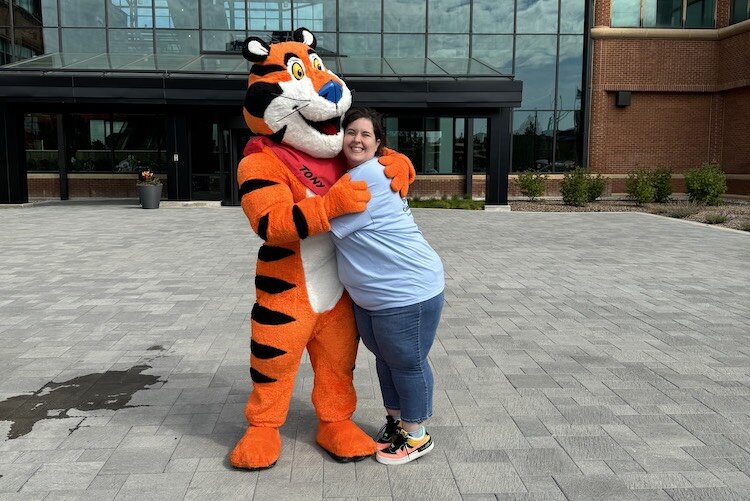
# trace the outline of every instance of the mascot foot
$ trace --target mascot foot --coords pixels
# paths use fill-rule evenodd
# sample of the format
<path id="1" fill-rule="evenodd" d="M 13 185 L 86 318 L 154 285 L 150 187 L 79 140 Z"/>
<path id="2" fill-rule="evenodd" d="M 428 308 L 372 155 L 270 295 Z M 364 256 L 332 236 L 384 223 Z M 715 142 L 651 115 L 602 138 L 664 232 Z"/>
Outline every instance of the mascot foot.
<path id="1" fill-rule="evenodd" d="M 376 449 L 376 445 L 372 438 L 363 431 L 354 423 L 350 419 L 337 422 L 319 422 L 317 434 L 316 438 L 319 445 L 328 452 L 334 460 L 344 463 L 350 462 L 359 461 L 368 457 L 375 453 Z"/>
<path id="2" fill-rule="evenodd" d="M 230 462 L 234 467 L 255 470 L 265 469 L 274 466 L 279 457 L 281 450 L 281 440 L 279 432 L 277 428 L 267 428 L 250 426 L 240 441 L 239 441 L 230 455 Z"/>

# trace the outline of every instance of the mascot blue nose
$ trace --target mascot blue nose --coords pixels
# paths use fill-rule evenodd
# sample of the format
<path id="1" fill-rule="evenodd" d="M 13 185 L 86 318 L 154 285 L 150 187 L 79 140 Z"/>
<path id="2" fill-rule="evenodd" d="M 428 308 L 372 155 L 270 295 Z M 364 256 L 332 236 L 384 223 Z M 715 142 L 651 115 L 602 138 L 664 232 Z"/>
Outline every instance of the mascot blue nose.
<path id="1" fill-rule="evenodd" d="M 332 80 L 329 80 L 320 90 L 318 95 L 322 97 L 335 104 L 342 98 L 343 90 L 342 85 Z"/>

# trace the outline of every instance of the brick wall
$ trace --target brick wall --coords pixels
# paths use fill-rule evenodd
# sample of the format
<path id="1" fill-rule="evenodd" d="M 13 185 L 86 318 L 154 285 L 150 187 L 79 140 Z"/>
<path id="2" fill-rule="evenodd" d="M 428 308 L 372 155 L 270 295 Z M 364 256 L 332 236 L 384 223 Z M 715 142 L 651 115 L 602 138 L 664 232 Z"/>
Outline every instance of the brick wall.
<path id="1" fill-rule="evenodd" d="M 68 189 L 70 198 L 83 198 L 87 197 L 102 198 L 137 198 L 136 181 L 136 175 L 119 176 L 91 175 L 70 174 L 68 180 Z M 28 177 L 28 198 L 59 198 L 59 179 L 57 175 L 39 174 L 30 173 Z M 159 177 L 165 185 L 162 191 L 162 199 L 167 199 L 166 176 L 163 175 Z"/>
<path id="2" fill-rule="evenodd" d="M 456 194 L 460 195 L 465 193 L 465 177 L 452 175 L 440 176 L 428 176 L 419 176 L 410 187 L 410 196 L 425 197 L 439 197 L 443 195 L 451 195 Z"/>
<path id="3" fill-rule="evenodd" d="M 633 38 L 648 36 L 648 30 L 620 30 L 617 37 L 595 38 L 593 45 L 592 92 L 589 153 L 589 166 L 593 171 L 608 174 L 625 174 L 637 168 L 670 167 L 676 175 L 707 162 L 719 162 L 728 174 L 740 174 L 741 178 L 728 181 L 730 193 L 747 194 L 747 180 L 741 179 L 750 172 L 750 85 L 750 32 L 739 33 L 722 39 L 708 40 L 677 39 Z M 595 5 L 595 26 L 609 26 L 610 0 L 605 0 Z M 718 27 L 727 26 L 730 0 L 719 0 L 717 8 Z M 614 105 L 618 90 L 631 91 L 631 104 L 623 109 Z M 624 192 L 624 179 L 612 181 L 612 192 Z M 683 181 L 675 179 L 673 185 L 675 192 L 685 191 Z M 672 29 L 669 34 L 691 33 Z"/>

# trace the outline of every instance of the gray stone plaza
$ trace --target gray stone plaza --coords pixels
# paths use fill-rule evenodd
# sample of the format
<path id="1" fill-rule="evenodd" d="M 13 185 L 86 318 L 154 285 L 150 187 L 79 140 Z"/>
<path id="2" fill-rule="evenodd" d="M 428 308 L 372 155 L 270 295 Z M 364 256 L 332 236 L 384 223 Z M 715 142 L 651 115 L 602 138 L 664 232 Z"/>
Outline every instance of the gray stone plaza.
<path id="1" fill-rule="evenodd" d="M 254 499 L 259 500 L 338 499 L 699 500 L 750 499 L 750 234 L 639 213 L 498 213 L 425 209 L 413 211 L 422 231 L 443 259 L 446 271 L 446 307 L 430 358 L 435 372 L 435 414 L 428 427 L 437 445 L 433 452 L 408 465 L 387 467 L 369 459 L 353 464 L 336 464 L 315 442 L 315 416 L 310 400 L 312 373 L 308 359 L 303 359 L 286 426 L 282 427 L 283 452 L 275 468 L 259 472 L 234 470 L 226 457 L 245 429 L 243 407 L 249 392 L 249 316 L 254 300 L 254 264 L 259 242 L 239 207 L 143 210 L 136 205 L 95 202 L 69 202 L 0 211 L 0 499 Z M 354 378 L 359 397 L 355 421 L 374 435 L 384 420 L 372 355 L 361 346 Z"/>

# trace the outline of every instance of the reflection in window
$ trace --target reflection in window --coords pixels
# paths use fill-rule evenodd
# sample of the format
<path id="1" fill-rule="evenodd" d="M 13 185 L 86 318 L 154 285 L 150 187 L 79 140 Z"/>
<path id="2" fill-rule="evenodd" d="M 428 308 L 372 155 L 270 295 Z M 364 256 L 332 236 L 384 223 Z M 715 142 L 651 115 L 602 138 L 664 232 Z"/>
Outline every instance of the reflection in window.
<path id="1" fill-rule="evenodd" d="M 462 174 L 465 172 L 466 164 L 466 153 L 467 149 L 466 138 L 466 125 L 467 119 L 463 118 L 455 118 L 454 125 L 453 161 L 453 173 Z"/>
<path id="2" fill-rule="evenodd" d="M 669 27 L 678 28 L 681 26 L 682 18 L 681 9 L 682 11 L 682 0 L 643 0 L 643 27 Z"/>
<path id="3" fill-rule="evenodd" d="M 581 146 L 581 141 L 580 110 L 563 110 L 557 112 L 556 119 L 555 147 L 554 166 L 553 172 L 564 172 L 574 169 L 576 165 L 580 165 L 580 159 L 579 155 Z"/>
<path id="4" fill-rule="evenodd" d="M 528 109 L 554 109 L 554 101 L 556 54 L 556 36 L 550 35 L 517 35 L 516 40 L 516 61 L 515 76 L 517 80 L 523 81 L 522 107 Z"/>
<path id="5" fill-rule="evenodd" d="M 580 109 L 582 94 L 583 51 L 584 37 L 577 35 L 564 35 L 560 37 L 559 72 L 557 98 L 557 109 Z"/>
<path id="6" fill-rule="evenodd" d="M 109 42 L 109 53 L 148 54 L 153 53 L 153 31 L 149 30 L 113 29 L 108 30 Z"/>
<path id="7" fill-rule="evenodd" d="M 104 53 L 106 49 L 105 40 L 105 29 L 83 29 L 65 28 L 61 30 L 62 38 L 62 51 L 70 53 Z"/>
<path id="8" fill-rule="evenodd" d="M 428 17 L 428 33 L 469 33 L 470 3 L 465 0 L 429 0 Z"/>
<path id="9" fill-rule="evenodd" d="M 246 4 L 245 0 L 239 1 L 207 0 L 203 0 L 201 4 L 202 26 L 204 29 L 215 30 L 246 30 Z"/>
<path id="10" fill-rule="evenodd" d="M 423 34 L 385 34 L 383 43 L 384 57 L 403 58 L 423 58 L 425 54 L 425 38 Z"/>
<path id="11" fill-rule="evenodd" d="M 383 11 L 384 32 L 406 33 L 409 32 L 425 32 L 426 4 L 426 0 L 384 0 L 384 13 Z"/>
<path id="12" fill-rule="evenodd" d="M 381 35 L 373 34 L 345 34 L 341 33 L 339 38 L 340 42 L 340 48 L 341 54 L 351 57 L 356 56 L 362 57 L 377 58 L 381 57 L 380 50 L 380 39 Z M 343 65 L 346 60 L 341 60 Z"/>
<path id="13" fill-rule="evenodd" d="M 488 118 L 473 118 L 473 173 L 486 173 L 488 162 L 488 148 L 489 144 L 488 125 Z"/>
<path id="14" fill-rule="evenodd" d="M 400 152 L 408 157 L 412 162 L 417 173 L 424 173 L 424 143 L 425 139 L 424 126 L 424 119 L 421 117 L 386 117 L 384 125 L 386 130 L 387 146 Z"/>
<path id="15" fill-rule="evenodd" d="M 560 23 L 560 32 L 568 34 L 582 34 L 584 31 L 585 7 L 585 0 L 561 0 Z"/>
<path id="16" fill-rule="evenodd" d="M 16 59 L 24 59 L 45 53 L 45 39 L 41 28 L 30 28 L 26 29 L 15 29 L 15 53 Z"/>
<path id="17" fill-rule="evenodd" d="M 428 43 L 427 56 L 431 58 L 467 58 L 469 47 L 469 35 L 428 35 Z"/>
<path id="18" fill-rule="evenodd" d="M 516 15 L 517 29 L 517 33 L 556 33 L 557 29 L 558 8 L 558 2 L 555 0 L 517 0 L 517 11 Z"/>
<path id="19" fill-rule="evenodd" d="M 198 3 L 194 0 L 155 0 L 155 28 L 174 28 L 181 29 L 198 28 Z"/>
<path id="20" fill-rule="evenodd" d="M 685 28 L 712 28 L 714 25 L 714 0 L 687 0 L 687 8 L 685 16 Z"/>
<path id="21" fill-rule="evenodd" d="M 474 35 L 472 42 L 472 57 L 486 64 L 502 73 L 512 74 L 513 35 Z"/>
<path id="22" fill-rule="evenodd" d="M 291 6 L 290 2 L 258 2 L 250 1 L 248 7 L 249 30 L 253 31 L 262 30 L 269 30 L 273 31 L 280 30 L 291 30 Z"/>
<path id="23" fill-rule="evenodd" d="M 221 51 L 232 52 L 234 47 L 237 45 L 232 42 L 239 42 L 240 46 L 245 37 L 245 31 L 223 31 L 201 30 L 202 40 L 202 50 L 207 51 Z"/>
<path id="24" fill-rule="evenodd" d="M 611 11 L 611 27 L 640 27 L 640 0 L 612 0 Z"/>
<path id="25" fill-rule="evenodd" d="M 167 29 L 155 30 L 156 52 L 160 54 L 191 55 L 197 55 L 199 51 L 198 31 Z"/>
<path id="26" fill-rule="evenodd" d="M 750 19 L 750 0 L 733 0 L 731 6 L 731 22 L 732 24 L 741 22 L 747 19 Z"/>
<path id="27" fill-rule="evenodd" d="M 107 2 L 108 10 L 108 26 L 113 27 L 148 28 L 153 27 L 153 0 L 111 0 Z"/>
<path id="28" fill-rule="evenodd" d="M 141 169 L 148 168 L 157 172 L 164 172 L 166 168 L 164 145 L 164 122 L 154 116 L 140 115 L 75 114 L 71 115 L 71 155 L 69 171 L 74 172 L 137 172 Z"/>
<path id="29" fill-rule="evenodd" d="M 513 134 L 513 155 L 512 170 L 517 172 L 526 171 L 553 172 L 552 156 L 553 113 L 549 111 L 515 111 L 513 118 L 514 125 Z"/>
<path id="30" fill-rule="evenodd" d="M 303 26 L 315 32 L 325 31 L 336 31 L 336 0 L 324 0 L 302 1 L 297 0 L 293 4 L 293 14 L 295 27 Z"/>
<path id="31" fill-rule="evenodd" d="M 105 27 L 105 3 L 101 0 L 60 0 L 60 9 L 61 25 L 71 27 Z"/>
<path id="32" fill-rule="evenodd" d="M 361 32 L 381 32 L 381 2 L 370 0 L 347 0 L 339 2 L 339 26 L 345 29 L 356 29 Z"/>
<path id="33" fill-rule="evenodd" d="M 474 33 L 513 33 L 514 11 L 513 0 L 474 0 L 473 5 L 473 15 L 472 20 Z"/>
<path id="34" fill-rule="evenodd" d="M 424 166 L 423 172 L 426 174 L 449 173 L 453 173 L 453 151 L 454 133 L 453 126 L 454 119 L 451 117 L 429 117 L 425 119 L 425 143 Z"/>
<path id="35" fill-rule="evenodd" d="M 28 114 L 24 116 L 25 152 L 27 168 L 30 171 L 58 171 L 58 164 L 57 119 L 55 114 Z"/>

